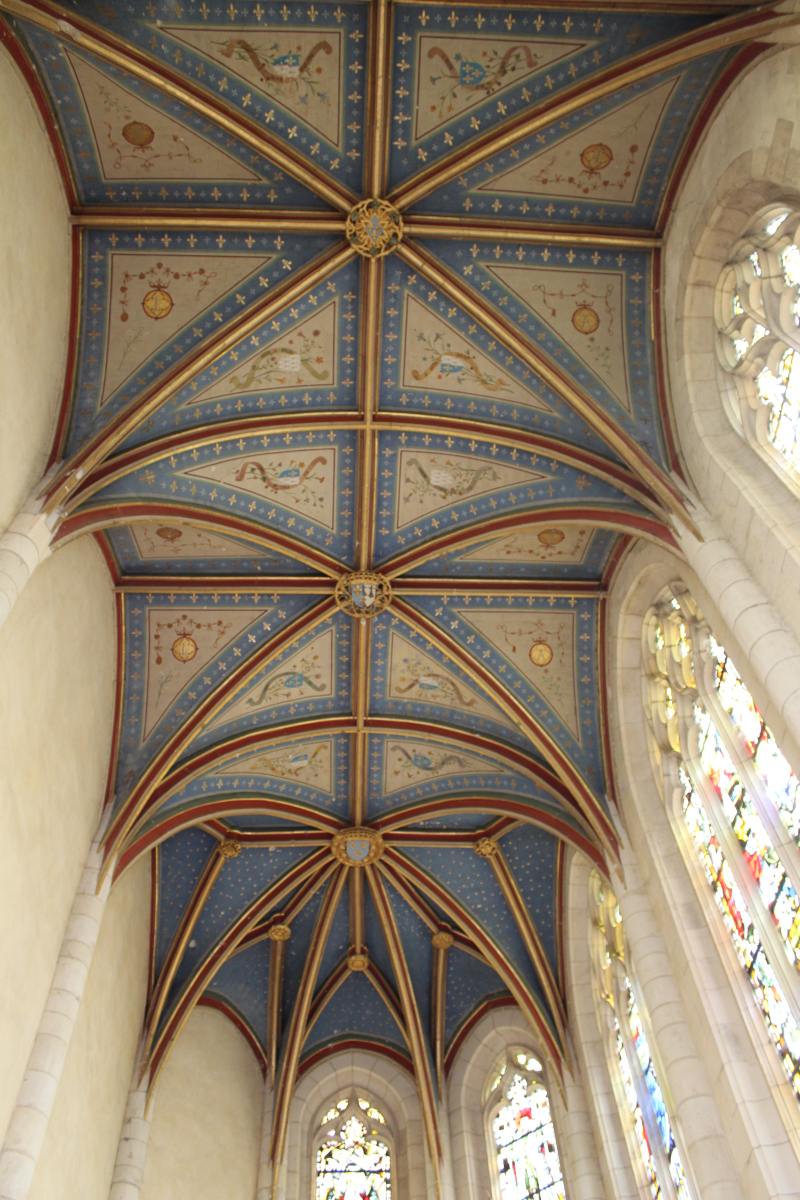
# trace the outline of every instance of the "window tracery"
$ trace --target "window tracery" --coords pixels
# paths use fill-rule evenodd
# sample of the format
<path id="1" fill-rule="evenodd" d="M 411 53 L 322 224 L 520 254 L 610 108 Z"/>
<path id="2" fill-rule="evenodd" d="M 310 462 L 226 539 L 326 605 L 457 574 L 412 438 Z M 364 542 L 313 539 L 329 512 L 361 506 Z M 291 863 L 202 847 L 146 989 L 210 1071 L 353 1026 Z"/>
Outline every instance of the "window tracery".
<path id="1" fill-rule="evenodd" d="M 391 1153 L 386 1118 L 367 1096 L 350 1092 L 334 1102 L 321 1119 L 320 1131 L 316 1140 L 316 1165 L 315 1200 L 391 1200 L 392 1190 Z"/>
<path id="2" fill-rule="evenodd" d="M 617 1071 L 621 1094 L 628 1119 L 627 1124 L 653 1200 L 693 1200 L 665 1099 L 653 1059 L 634 985 L 628 973 L 623 926 L 616 896 L 594 871 L 592 881 L 596 911 L 597 936 L 594 957 L 598 989 L 605 1006 L 604 1013 L 609 1036 L 612 1060 Z"/>
<path id="3" fill-rule="evenodd" d="M 710 631 L 689 593 L 676 591 L 652 608 L 645 621 L 644 645 L 648 715 L 667 792 L 674 794 L 690 847 L 705 876 L 738 962 L 748 979 L 755 1003 L 795 1093 L 800 1098 L 800 816 L 800 781 L 779 748 L 734 663 Z"/>
<path id="4" fill-rule="evenodd" d="M 785 206 L 773 206 L 759 214 L 744 237 L 737 244 L 719 279 L 716 300 L 719 361 L 732 378 L 733 386 L 728 397 L 729 413 L 737 429 L 779 469 L 800 485 L 800 212 Z"/>
<path id="5" fill-rule="evenodd" d="M 565 1200 L 565 1191 L 543 1064 L 528 1050 L 518 1047 L 510 1050 L 493 1073 L 485 1096 L 490 1134 L 493 1174 L 498 1200 Z"/>

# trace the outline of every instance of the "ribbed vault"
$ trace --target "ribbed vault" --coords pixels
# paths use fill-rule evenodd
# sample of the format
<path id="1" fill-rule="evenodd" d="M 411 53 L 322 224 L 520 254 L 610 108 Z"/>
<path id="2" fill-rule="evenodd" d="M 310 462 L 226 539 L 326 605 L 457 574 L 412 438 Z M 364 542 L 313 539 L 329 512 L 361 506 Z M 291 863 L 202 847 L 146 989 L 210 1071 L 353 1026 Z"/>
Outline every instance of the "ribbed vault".
<path id="1" fill-rule="evenodd" d="M 101 542 L 116 584 L 120 670 L 106 850 L 117 873 L 145 853 L 154 859 L 150 996 L 144 1024 L 145 1059 L 153 1076 L 195 1003 L 221 1007 L 246 1035 L 276 1091 L 273 1155 L 280 1157 L 297 1073 L 334 1047 L 368 1044 L 407 1065 L 418 1082 L 433 1160 L 437 1159 L 436 1097 L 459 1041 L 489 1005 L 518 1004 L 556 1070 L 566 1054 L 561 885 L 565 850 L 574 845 L 602 868 L 616 855 L 606 724 L 603 650 L 606 590 L 622 555 L 637 537 L 672 545 L 675 521 L 686 521 L 661 367 L 660 238 L 685 163 L 718 97 L 784 20 L 769 5 L 412 3 L 358 0 L 319 4 L 150 0 L 147 4 L 0 0 L 3 39 L 26 74 L 50 128 L 73 213 L 73 344 L 46 503 L 57 515 L 60 542 L 90 530 Z"/>

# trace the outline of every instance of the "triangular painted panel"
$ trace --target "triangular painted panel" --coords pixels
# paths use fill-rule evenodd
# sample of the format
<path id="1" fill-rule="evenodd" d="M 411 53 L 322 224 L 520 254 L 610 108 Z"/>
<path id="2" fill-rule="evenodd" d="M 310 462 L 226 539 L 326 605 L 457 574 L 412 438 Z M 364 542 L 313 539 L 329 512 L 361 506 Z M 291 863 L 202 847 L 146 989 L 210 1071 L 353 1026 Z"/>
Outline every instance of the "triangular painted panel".
<path id="1" fill-rule="evenodd" d="M 504 713 L 479 690 L 464 683 L 459 676 L 443 667 L 441 663 L 393 630 L 390 634 L 388 699 L 433 705 L 451 711 L 456 722 L 458 713 L 478 714 L 504 725 L 513 726 Z M 456 769 L 469 769 L 465 766 Z"/>
<path id="2" fill-rule="evenodd" d="M 309 698 L 328 698 L 334 695 L 334 632 L 328 629 L 285 659 L 229 707 L 223 710 L 212 724 L 213 727 L 228 723 L 242 716 L 264 712 L 283 706 L 289 706 Z"/>
<path id="3" fill-rule="evenodd" d="M 145 562 L 170 558 L 182 563 L 188 560 L 201 559 L 241 559 L 265 556 L 269 553 L 254 543 L 242 541 L 207 531 L 203 528 L 186 523 L 174 524 L 144 522 L 131 524 L 130 531 L 140 558 Z"/>
<path id="4" fill-rule="evenodd" d="M 143 723 L 143 739 L 147 737 L 178 695 L 222 652 L 250 625 L 264 617 L 268 610 L 239 609 L 231 607 L 218 607 L 199 610 L 155 606 L 148 609 L 148 633 L 146 675 L 145 708 Z"/>
<path id="5" fill-rule="evenodd" d="M 84 103 L 104 178 L 110 181 L 147 179 L 152 180 L 210 181 L 227 180 L 254 182 L 260 179 L 259 174 L 175 118 L 167 115 L 113 79 L 80 56 L 67 51 L 66 56 L 74 73 Z"/>
<path id="6" fill-rule="evenodd" d="M 332 740 L 328 738 L 309 741 L 297 741 L 281 746 L 262 750 L 252 756 L 240 759 L 221 770 L 220 774 L 257 774 L 299 783 L 313 787 L 330 795 L 334 788 L 334 756 Z"/>
<path id="7" fill-rule="evenodd" d="M 334 530 L 335 512 L 336 447 L 330 446 L 323 449 L 291 449 L 246 453 L 208 463 L 200 467 L 187 469 L 184 474 L 227 486 L 275 503 L 330 530 Z"/>
<path id="8" fill-rule="evenodd" d="M 582 199 L 590 197 L 613 203 L 634 203 L 657 129 L 678 82 L 678 77 L 673 77 L 631 100 L 501 174 L 492 176 L 478 187 L 477 191 Z"/>
<path id="9" fill-rule="evenodd" d="M 581 735 L 575 665 L 577 624 L 574 612 L 517 611 L 457 609 L 458 616 L 476 631 L 527 679 L 580 743 Z"/>
<path id="10" fill-rule="evenodd" d="M 108 335 L 101 399 L 103 403 L 165 343 L 190 325 L 224 296 L 271 262 L 271 257 L 245 254 L 205 255 L 193 253 L 143 252 L 111 252 L 108 302 Z"/>
<path id="11" fill-rule="evenodd" d="M 508 36 L 458 35 L 440 32 L 423 34 L 418 38 L 416 72 L 417 90 L 414 141 L 421 140 L 452 120 L 529 79 L 538 72 L 583 49 L 586 42 L 557 39 L 549 40 Z"/>
<path id="12" fill-rule="evenodd" d="M 458 556 L 460 561 L 477 563 L 499 564 L 508 562 L 530 564 L 558 563 L 581 564 L 585 558 L 595 530 L 577 525 L 546 526 L 540 529 L 523 530 L 482 542 L 466 550 Z"/>
<path id="13" fill-rule="evenodd" d="M 400 451 L 398 468 L 400 483 L 397 503 L 396 528 L 400 529 L 422 518 L 450 507 L 454 503 L 517 486 L 521 487 L 545 481 L 550 477 L 545 473 L 529 469 L 522 469 L 489 457 L 460 455 L 455 453 L 432 452 L 418 449 Z"/>
<path id="14" fill-rule="evenodd" d="M 340 150 L 343 141 L 344 33 L 341 29 L 318 30 L 284 25 L 268 29 L 238 25 L 235 32 L 201 26 L 166 24 L 163 30 L 176 40 L 202 53 L 205 57 L 269 97 Z"/>
<path id="15" fill-rule="evenodd" d="M 336 341 L 338 301 L 334 299 L 305 321 L 276 337 L 229 371 L 218 380 L 192 397 L 191 403 L 268 390 L 283 390 L 314 387 L 335 387 L 337 382 L 337 350 Z"/>
<path id="16" fill-rule="evenodd" d="M 620 404 L 630 413 L 631 407 L 627 371 L 624 318 L 625 302 L 625 278 L 622 271 L 593 271 L 579 272 L 539 266 L 497 266 L 487 263 L 485 268 L 529 307 L 538 319 L 549 327 L 611 392 Z"/>
<path id="17" fill-rule="evenodd" d="M 401 373 L 401 385 L 407 389 L 441 390 L 524 405 L 548 413 L 552 411 L 542 398 L 520 384 L 513 376 L 501 372 L 494 361 L 479 351 L 474 344 L 411 293 L 407 291 Z"/>
<path id="18" fill-rule="evenodd" d="M 383 760 L 383 794 L 389 795 L 423 782 L 450 777 L 465 772 L 497 775 L 497 765 L 461 749 L 427 741 L 414 741 L 407 739 L 387 740 Z M 499 714 L 494 709 L 492 714 L 496 719 Z"/>

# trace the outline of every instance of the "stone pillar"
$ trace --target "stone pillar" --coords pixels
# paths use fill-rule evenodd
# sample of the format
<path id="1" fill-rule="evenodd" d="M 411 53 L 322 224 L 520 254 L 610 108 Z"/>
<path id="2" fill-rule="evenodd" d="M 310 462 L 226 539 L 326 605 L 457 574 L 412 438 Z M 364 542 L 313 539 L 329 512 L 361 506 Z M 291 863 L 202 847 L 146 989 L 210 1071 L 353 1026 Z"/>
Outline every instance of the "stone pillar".
<path id="1" fill-rule="evenodd" d="M 698 1194 L 705 1200 L 742 1200 L 742 1191 L 704 1064 L 697 1052 L 694 1037 L 688 1023 L 666 945 L 654 918 L 648 894 L 640 879 L 635 858 L 629 850 L 623 850 L 623 864 L 626 883 L 616 882 L 615 887 L 621 911 L 633 976 L 648 1019 L 660 1082 L 675 1129 L 687 1174 L 696 1181 Z"/>
<path id="2" fill-rule="evenodd" d="M 140 1064 L 137 1059 L 134 1069 L 134 1076 L 128 1098 L 108 1200 L 139 1200 L 144 1179 L 152 1116 L 152 1101 L 148 1106 L 148 1090 L 149 1082 L 147 1078 L 140 1080 Z"/>
<path id="3" fill-rule="evenodd" d="M 56 517 L 41 513 L 38 502 L 33 496 L 4 533 L 0 534 L 0 627 L 4 623 L 23 589 L 39 563 L 49 556 Z"/>
<path id="4" fill-rule="evenodd" d="M 256 1200 L 273 1200 L 273 1174 L 270 1151 L 272 1128 L 273 1104 L 273 1089 L 270 1082 L 265 1080 L 264 1090 L 257 1184 Z"/>
<path id="5" fill-rule="evenodd" d="M 792 634 L 760 585 L 754 579 L 731 545 L 723 537 L 715 521 L 700 504 L 692 500 L 692 516 L 704 540 L 700 542 L 682 526 L 677 529 L 681 549 L 726 625 L 738 642 L 745 657 L 740 664 L 738 655 L 731 654 L 739 670 L 747 670 L 755 687 L 760 684 L 764 703 L 770 706 L 769 723 L 772 731 L 796 769 L 800 769 L 800 643 Z"/>
<path id="6" fill-rule="evenodd" d="M 27 1197 L 46 1132 L 93 956 L 110 887 L 111 875 L 110 870 L 98 892 L 98 882 L 102 856 L 99 837 L 92 844 L 73 904 L 57 962 L 51 987 L 0 1154 L 0 1200 L 23 1200 Z"/>
<path id="7" fill-rule="evenodd" d="M 554 1110 L 558 1105 L 558 1124 L 559 1148 L 568 1194 L 572 1200 L 606 1200 L 606 1192 L 601 1175 L 596 1144 L 584 1087 L 573 1075 L 565 1070 L 563 1090 L 564 1106 L 560 1106 L 556 1094 L 552 1098 Z"/>

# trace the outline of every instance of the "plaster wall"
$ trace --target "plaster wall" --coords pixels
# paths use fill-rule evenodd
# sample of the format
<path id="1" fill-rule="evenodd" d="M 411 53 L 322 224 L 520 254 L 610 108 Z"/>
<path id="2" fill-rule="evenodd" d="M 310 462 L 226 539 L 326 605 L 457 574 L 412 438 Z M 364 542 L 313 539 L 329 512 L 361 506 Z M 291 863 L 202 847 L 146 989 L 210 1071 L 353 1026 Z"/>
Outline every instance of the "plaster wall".
<path id="1" fill-rule="evenodd" d="M 107 1200 L 139 1037 L 147 984 L 149 896 L 149 859 L 143 858 L 112 888 L 42 1151 L 28 1200 Z"/>
<path id="2" fill-rule="evenodd" d="M 6 1129 L 49 988 L 68 915 L 99 817 L 104 792 L 112 727 L 115 650 L 113 598 L 105 563 L 93 540 L 81 539 L 48 558 L 35 573 L 0 633 L 0 809 L 3 814 L 3 835 L 0 839 L 0 911 L 14 916 L 4 924 L 0 940 L 3 959 L 0 992 L 0 1132 Z"/>
<path id="3" fill-rule="evenodd" d="M 0 309 L 0 429 L 0 531 L 6 528 L 43 473 L 49 452 L 62 392 L 68 329 L 70 273 L 70 243 L 67 204 L 48 135 L 22 76 L 7 51 L 0 46 L 0 111 L 8 117 L 0 123 Z"/>
<path id="4" fill-rule="evenodd" d="M 732 381 L 718 364 L 715 346 L 714 297 L 718 276 L 736 242 L 762 206 L 778 201 L 799 202 L 800 184 L 800 46 L 772 50 L 735 83 L 709 125 L 684 180 L 666 230 L 664 253 L 664 314 L 670 390 L 679 449 L 691 484 L 747 567 L 753 579 L 762 585 L 795 638 L 800 636 L 800 489 L 792 489 L 736 431 L 724 408 L 722 397 Z"/>
<path id="5" fill-rule="evenodd" d="M 256 1194 L 263 1095 L 262 1075 L 249 1045 L 225 1016 L 211 1008 L 197 1007 L 177 1039 L 154 1086 L 152 1123 L 141 1200 L 217 1200 L 224 1196 L 250 1200 Z"/>

